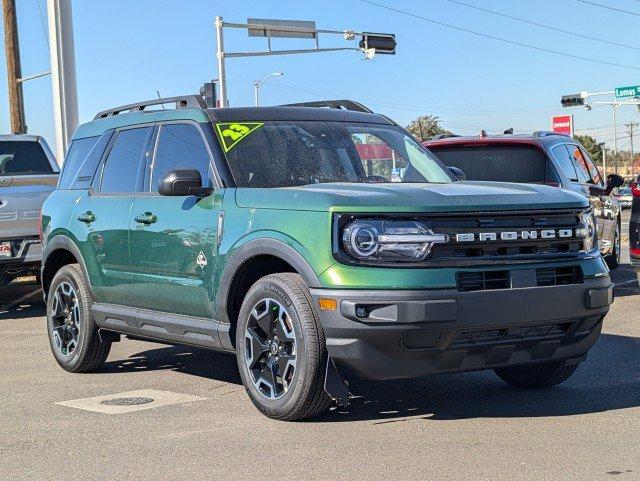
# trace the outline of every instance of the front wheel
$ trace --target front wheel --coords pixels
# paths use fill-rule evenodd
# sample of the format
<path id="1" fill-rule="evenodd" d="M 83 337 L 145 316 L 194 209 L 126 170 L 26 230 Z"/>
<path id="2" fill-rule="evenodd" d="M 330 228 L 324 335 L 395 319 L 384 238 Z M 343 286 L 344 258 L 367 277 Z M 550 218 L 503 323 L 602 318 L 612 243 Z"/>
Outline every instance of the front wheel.
<path id="1" fill-rule="evenodd" d="M 621 258 L 621 224 L 619 220 L 616 226 L 615 235 L 613 243 L 612 252 L 605 259 L 610 269 L 615 269 L 619 267 Z"/>
<path id="2" fill-rule="evenodd" d="M 546 388 L 554 386 L 565 381 L 576 371 L 578 364 L 568 364 L 564 361 L 558 361 L 554 362 L 527 366 L 521 366 L 495 369 L 495 373 L 503 380 L 514 387 L 525 388 Z"/>
<path id="3" fill-rule="evenodd" d="M 275 419 L 292 421 L 312 417 L 326 410 L 331 400 L 324 390 L 325 371 L 327 359 L 324 331 L 318 319 L 309 290 L 300 276 L 292 273 L 280 273 L 266 276 L 256 282 L 246 295 L 239 314 L 236 331 L 236 351 L 239 370 L 245 388 L 254 405 L 265 415 Z"/>

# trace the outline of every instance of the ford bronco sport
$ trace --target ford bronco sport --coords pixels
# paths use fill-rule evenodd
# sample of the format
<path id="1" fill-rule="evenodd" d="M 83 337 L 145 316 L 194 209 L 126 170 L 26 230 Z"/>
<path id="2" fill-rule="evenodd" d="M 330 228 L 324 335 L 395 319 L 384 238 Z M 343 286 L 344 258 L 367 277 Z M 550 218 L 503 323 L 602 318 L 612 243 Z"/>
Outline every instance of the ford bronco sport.
<path id="1" fill-rule="evenodd" d="M 613 296 L 607 266 L 598 252 L 594 217 L 586 197 L 552 187 L 488 182 L 460 182 L 427 150 L 396 123 L 353 102 L 340 101 L 262 108 L 208 108 L 201 97 L 174 98 L 176 109 L 150 110 L 159 100 L 105 111 L 75 132 L 60 185 L 43 206 L 44 257 L 42 279 L 47 305 L 47 326 L 54 357 L 63 368 L 74 373 L 101 369 L 112 345 L 120 336 L 235 352 L 242 381 L 255 407 L 268 416 L 286 421 L 311 417 L 327 409 L 332 399 L 345 404 L 349 395 L 340 374 L 344 368 L 371 379 L 401 378 L 492 368 L 504 381 L 519 387 L 548 387 L 568 379 L 596 341 Z"/>

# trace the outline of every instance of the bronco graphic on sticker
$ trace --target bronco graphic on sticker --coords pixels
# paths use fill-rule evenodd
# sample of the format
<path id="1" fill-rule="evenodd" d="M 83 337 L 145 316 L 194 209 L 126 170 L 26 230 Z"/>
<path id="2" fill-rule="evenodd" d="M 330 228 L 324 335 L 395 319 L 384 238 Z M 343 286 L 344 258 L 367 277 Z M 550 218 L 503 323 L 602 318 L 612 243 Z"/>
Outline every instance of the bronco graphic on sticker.
<path id="1" fill-rule="evenodd" d="M 231 149 L 250 134 L 264 125 L 263 123 L 253 122 L 234 122 L 230 123 L 220 123 L 216 124 L 216 129 L 222 146 L 225 153 L 229 152 Z"/>

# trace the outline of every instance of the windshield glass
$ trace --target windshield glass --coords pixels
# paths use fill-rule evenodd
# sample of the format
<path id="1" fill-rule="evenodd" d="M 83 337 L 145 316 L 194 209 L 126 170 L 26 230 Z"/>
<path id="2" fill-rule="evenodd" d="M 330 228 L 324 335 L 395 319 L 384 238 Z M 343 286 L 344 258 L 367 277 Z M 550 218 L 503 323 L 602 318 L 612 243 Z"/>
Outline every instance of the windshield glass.
<path id="1" fill-rule="evenodd" d="M 546 176 L 546 156 L 535 147 L 523 145 L 506 145 L 502 146 L 465 146 L 459 147 L 449 146 L 443 147 L 433 146 L 433 152 L 445 165 L 459 168 L 465 173 L 467 180 L 512 182 L 521 183 L 544 183 Z"/>
<path id="2" fill-rule="evenodd" d="M 371 183 L 396 182 L 400 183 L 451 182 L 452 178 L 435 157 L 401 129 L 393 126 L 340 122 L 313 121 L 259 122 L 220 123 L 215 126 L 237 187 L 286 187 L 322 183 L 344 182 Z"/>
<path id="3" fill-rule="evenodd" d="M 4 141 L 0 143 L 0 175 L 18 175 L 41 174 L 49 174 L 54 172 L 41 146 L 37 142 L 21 141 Z"/>

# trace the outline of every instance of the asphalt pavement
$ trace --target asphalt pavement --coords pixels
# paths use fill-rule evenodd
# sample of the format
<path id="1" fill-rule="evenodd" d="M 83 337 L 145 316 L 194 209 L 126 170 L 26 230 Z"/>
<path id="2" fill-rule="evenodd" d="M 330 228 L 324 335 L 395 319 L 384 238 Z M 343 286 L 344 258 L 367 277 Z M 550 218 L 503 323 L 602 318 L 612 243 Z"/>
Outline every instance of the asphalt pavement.
<path id="1" fill-rule="evenodd" d="M 626 251 L 621 268 L 613 273 L 617 298 L 606 320 L 602 337 L 573 377 L 559 387 L 537 391 L 518 390 L 505 385 L 490 371 L 399 381 L 373 382 L 349 378 L 353 399 L 349 409 L 334 409 L 316 420 L 294 423 L 273 421 L 259 414 L 246 396 L 232 356 L 196 349 L 125 340 L 115 345 L 102 372 L 91 374 L 68 374 L 57 365 L 49 350 L 40 291 L 34 283 L 22 282 L 0 291 L 0 425 L 0 479 L 35 479 L 88 480 L 311 479 L 640 479 L 640 291 Z"/>

